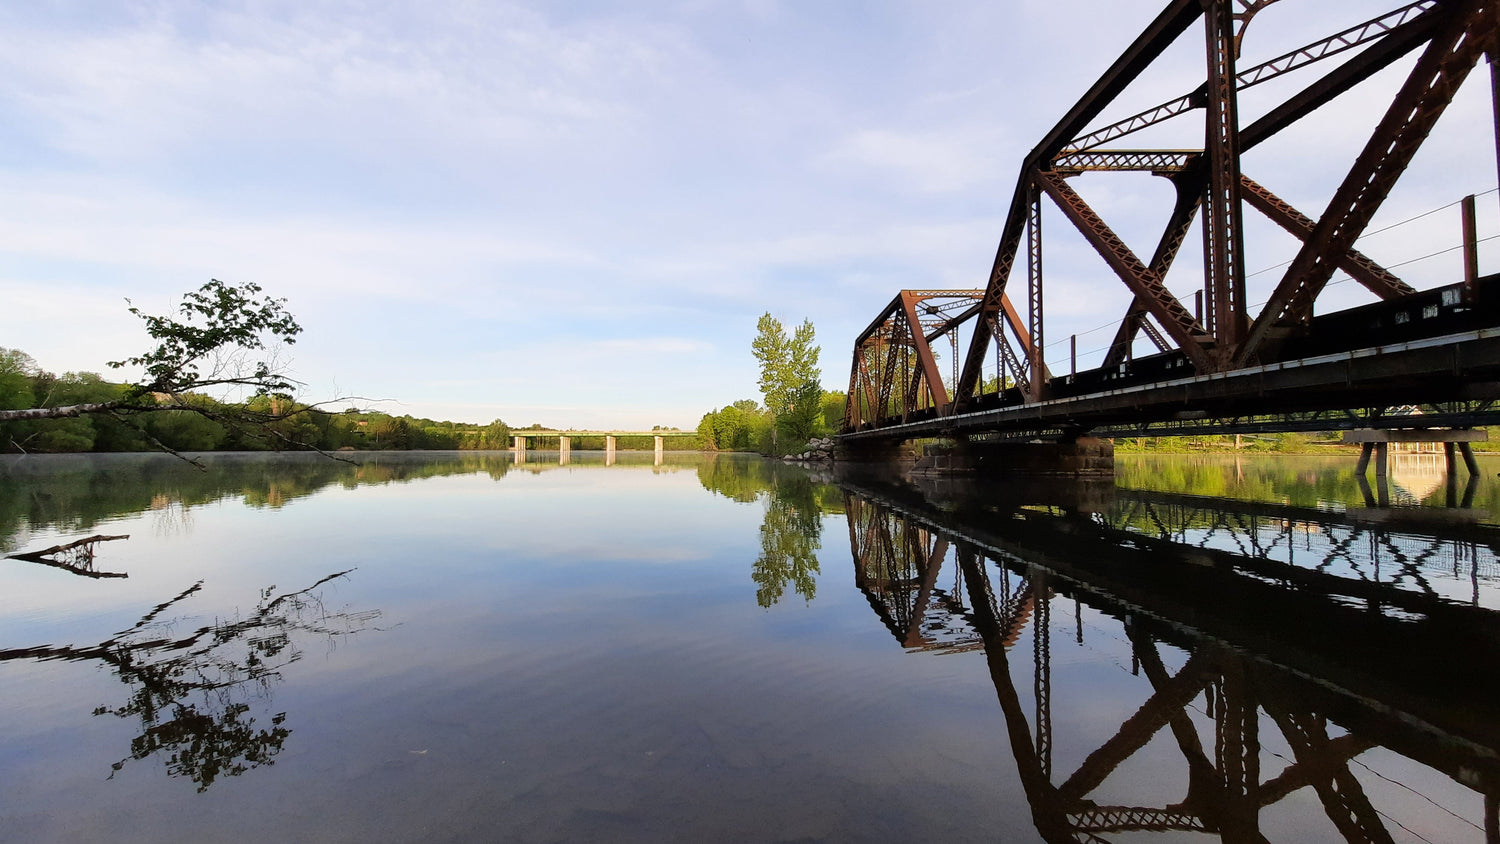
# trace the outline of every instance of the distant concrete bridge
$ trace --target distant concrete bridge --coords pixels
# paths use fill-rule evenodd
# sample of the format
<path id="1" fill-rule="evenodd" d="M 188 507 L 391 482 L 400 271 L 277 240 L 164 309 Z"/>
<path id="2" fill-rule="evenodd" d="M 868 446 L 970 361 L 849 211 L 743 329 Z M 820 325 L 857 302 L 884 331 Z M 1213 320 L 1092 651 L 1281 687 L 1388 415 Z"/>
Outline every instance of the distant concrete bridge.
<path id="1" fill-rule="evenodd" d="M 519 453 L 525 453 L 528 439 L 558 439 L 558 450 L 564 457 L 570 453 L 572 439 L 586 437 L 604 437 L 607 459 L 612 459 L 617 449 L 617 440 L 621 437 L 652 437 L 654 441 L 654 451 L 659 461 L 664 449 L 664 441 L 668 438 L 680 439 L 687 438 L 696 438 L 696 432 L 688 431 L 577 431 L 535 430 L 517 431 L 513 430 L 513 450 Z"/>

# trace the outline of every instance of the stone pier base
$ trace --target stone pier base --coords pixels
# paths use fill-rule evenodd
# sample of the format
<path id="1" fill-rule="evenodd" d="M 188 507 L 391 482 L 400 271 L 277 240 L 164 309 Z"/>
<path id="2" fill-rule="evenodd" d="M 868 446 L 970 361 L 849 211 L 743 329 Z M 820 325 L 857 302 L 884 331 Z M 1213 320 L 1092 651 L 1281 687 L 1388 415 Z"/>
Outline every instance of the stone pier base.
<path id="1" fill-rule="evenodd" d="M 947 446 L 929 446 L 908 472 L 914 476 L 927 475 L 971 475 L 990 477 L 1009 475 L 1039 477 L 1112 477 L 1114 469 L 1114 449 L 1112 441 L 1089 437 L 1081 437 L 1070 442 L 962 442 Z"/>
<path id="2" fill-rule="evenodd" d="M 891 473 L 904 474 L 918 463 L 915 446 L 906 442 L 855 442 L 836 444 L 833 458 L 842 468 L 856 472 L 868 470 L 882 474 Z"/>

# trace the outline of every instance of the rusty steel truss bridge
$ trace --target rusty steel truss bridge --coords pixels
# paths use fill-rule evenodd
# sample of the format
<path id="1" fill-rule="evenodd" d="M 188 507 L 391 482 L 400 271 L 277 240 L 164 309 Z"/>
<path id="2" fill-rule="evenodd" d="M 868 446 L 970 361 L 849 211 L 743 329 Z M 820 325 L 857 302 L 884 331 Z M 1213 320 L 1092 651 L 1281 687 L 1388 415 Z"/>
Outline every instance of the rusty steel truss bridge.
<path id="1" fill-rule="evenodd" d="M 1255 64 L 1241 59 L 1248 24 L 1278 0 L 1173 0 L 1024 159 L 988 282 L 981 290 L 902 290 L 855 340 L 842 439 L 848 445 L 929 437 L 1073 437 L 1085 433 L 1114 436 L 1388 428 L 1471 427 L 1500 421 L 1500 275 L 1480 275 L 1473 196 L 1463 200 L 1464 279 L 1421 291 L 1354 247 L 1467 79 L 1487 61 L 1490 107 L 1500 106 L 1500 3 L 1495 0 L 1420 0 Z M 1043 204 L 1057 210 L 1123 284 L 1129 303 L 1098 366 L 1079 371 L 1075 341 L 1067 372 L 1054 372 L 1046 363 Z M 1334 162 L 1326 150 L 1302 149 L 1324 172 L 1343 175 L 1320 217 L 1312 218 L 1242 170 L 1242 155 L 1283 134 L 1307 138 L 1306 118 L 1343 97 L 1341 108 L 1384 108 L 1352 162 Z M 1151 255 L 1137 255 L 1121 237 L 1120 224 L 1137 225 L 1139 213 L 1112 226 L 1072 185 L 1083 176 L 1148 173 L 1170 183 L 1173 198 Z M 1134 99 L 1144 74 L 1195 30 L 1202 32 L 1206 73 L 1194 91 L 1107 125 L 1095 122 Z M 1256 313 L 1246 302 L 1246 207 L 1292 238 L 1295 254 Z M 1320 296 L 1340 272 L 1375 296 L 1372 304 L 1314 315 Z M 1136 149 L 1117 145 L 1129 135 L 1185 128 L 1202 148 Z M 1166 286 L 1175 261 L 1195 227 L 1202 236 L 1202 268 L 1177 267 L 1174 284 L 1187 272 L 1193 293 L 1181 298 Z M 1240 112 L 1241 92 L 1275 81 L 1258 92 L 1253 120 Z M 1495 138 L 1481 141 L 1484 158 L 1500 152 L 1500 114 Z M 1368 91 L 1394 78 L 1400 83 L 1373 98 Z M 1294 3 L 1285 4 L 1291 24 L 1298 23 Z"/>

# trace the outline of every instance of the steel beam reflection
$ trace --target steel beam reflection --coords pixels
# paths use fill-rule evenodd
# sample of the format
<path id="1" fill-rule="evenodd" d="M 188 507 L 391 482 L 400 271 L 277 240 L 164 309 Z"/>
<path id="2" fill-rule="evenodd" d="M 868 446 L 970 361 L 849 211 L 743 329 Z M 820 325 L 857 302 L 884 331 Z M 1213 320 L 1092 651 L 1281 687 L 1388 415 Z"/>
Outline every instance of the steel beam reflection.
<path id="1" fill-rule="evenodd" d="M 1350 841 L 1393 841 L 1394 811 L 1365 790 L 1361 755 L 1382 747 L 1446 776 L 1473 792 L 1484 805 L 1484 840 L 1500 841 L 1500 692 L 1493 668 L 1500 660 L 1500 613 L 1389 584 L 1337 577 L 1257 557 L 1255 546 L 1228 553 L 1171 539 L 1202 534 L 1193 524 L 1234 525 L 1230 501 L 1210 518 L 1208 500 L 1132 499 L 1128 490 L 1108 515 L 996 503 L 994 498 L 934 504 L 909 486 L 845 487 L 856 584 L 898 643 L 914 652 L 982 651 L 997 694 L 1014 762 L 1039 834 L 1049 842 L 1099 842 L 1123 833 L 1188 831 L 1216 835 L 1223 841 L 1265 841 L 1263 817 L 1295 793 L 1312 793 L 1334 832 Z M 1055 717 L 1058 697 L 1079 689 L 1052 685 L 1053 612 L 1070 599 L 1082 639 L 1081 607 L 1090 607 L 1090 624 L 1127 643 L 1143 697 L 1111 733 L 1085 754 L 1055 757 L 1054 737 L 1067 742 L 1083 729 Z M 1146 761 L 1137 755 L 1154 740 L 1183 775 L 1161 770 L 1159 780 L 1185 782 L 1184 791 L 1156 805 L 1117 804 L 1109 799 L 1109 777 Z M 1118 516 L 1145 502 L 1167 515 L 1157 536 L 1145 536 Z M 1492 546 L 1478 542 L 1490 565 L 1493 571 Z M 1426 542 L 1450 541 L 1439 529 Z M 1162 752 L 1149 757 L 1160 772 Z"/>

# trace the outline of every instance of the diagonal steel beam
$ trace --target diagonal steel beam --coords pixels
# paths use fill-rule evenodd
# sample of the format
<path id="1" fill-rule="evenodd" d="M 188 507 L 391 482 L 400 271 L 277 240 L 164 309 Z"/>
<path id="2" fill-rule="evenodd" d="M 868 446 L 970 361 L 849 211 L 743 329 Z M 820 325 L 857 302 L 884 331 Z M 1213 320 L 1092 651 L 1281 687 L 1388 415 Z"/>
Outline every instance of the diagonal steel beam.
<path id="1" fill-rule="evenodd" d="M 1309 772 L 1309 781 L 1323 803 L 1328 817 L 1343 836 L 1350 842 L 1373 842 L 1377 844 L 1392 844 L 1392 837 L 1357 779 L 1329 748 L 1330 742 L 1322 719 L 1307 712 L 1295 712 L 1286 707 L 1267 703 L 1266 709 L 1278 725 L 1289 745 L 1298 764 Z"/>
<path id="2" fill-rule="evenodd" d="M 1174 208 L 1157 246 L 1150 265 L 1153 272 L 1160 278 L 1164 278 L 1174 261 L 1191 227 L 1201 202 L 1203 177 L 1201 167 L 1194 166 L 1172 178 L 1176 191 Z M 1154 326 L 1145 319 L 1147 312 L 1145 300 L 1137 294 L 1128 310 L 1102 364 L 1106 367 L 1118 365 L 1127 358 L 1137 331 L 1145 331 L 1159 351 L 1168 351 L 1170 347 Z"/>
<path id="3" fill-rule="evenodd" d="M 1051 173 L 1038 173 L 1035 177 L 1039 186 L 1047 193 L 1086 239 L 1138 298 L 1142 299 L 1149 312 L 1201 372 L 1213 371 L 1214 363 L 1210 350 L 1213 342 L 1196 320 L 1164 286 L 1160 276 L 1144 265 L 1124 243 L 1061 177 Z"/>
<path id="4" fill-rule="evenodd" d="M 1185 706 L 1196 697 L 1211 680 L 1206 659 L 1194 653 L 1178 673 L 1154 692 L 1141 707 L 1125 721 L 1115 735 L 1091 753 L 1068 780 L 1057 788 L 1058 796 L 1067 803 L 1080 800 L 1103 782 L 1119 765 L 1144 746 Z"/>
<path id="5" fill-rule="evenodd" d="M 1435 6 L 1434 0 L 1420 0 L 1345 30 L 1236 74 L 1237 88 L 1242 90 L 1378 39 L 1388 38 Z M 1193 109 L 1203 107 L 1207 99 L 1207 86 L 1200 86 L 1197 90 L 1070 141 L 1063 150 L 1063 155 L 1089 150 L 1129 134 L 1139 131 Z"/>
<path id="6" fill-rule="evenodd" d="M 1084 129 L 1202 14 L 1201 0 L 1172 0 L 1030 153 L 1022 166 L 987 286 L 982 316 L 1007 312 L 1007 321 L 1014 310 L 1006 296 L 1006 287 L 1024 232 L 1031 178 L 1041 162 L 1050 162 L 1069 140 Z M 976 324 L 956 393 L 961 399 L 954 407 L 962 410 L 976 391 L 991 337 L 990 325 L 982 317 Z M 1029 348 L 1029 337 L 1018 331 L 1018 339 Z"/>
<path id="7" fill-rule="evenodd" d="M 1305 242 L 1310 238 L 1315 230 L 1316 222 L 1304 215 L 1291 205 L 1248 177 L 1241 174 L 1242 195 L 1246 202 L 1282 228 Z M 1351 247 L 1337 266 L 1382 299 L 1394 299 L 1417 292 L 1414 288 L 1402 281 L 1368 257 Z"/>
<path id="8" fill-rule="evenodd" d="M 1402 24 L 1376 43 L 1260 117 L 1251 124 L 1242 128 L 1240 133 L 1241 153 L 1245 152 L 1313 112 L 1395 62 L 1428 41 L 1444 17 L 1439 11 L 1426 11 L 1421 15 Z"/>
<path id="9" fill-rule="evenodd" d="M 1234 350 L 1233 367 L 1244 367 L 1256 357 L 1266 339 L 1283 324 L 1302 324 L 1311 316 L 1313 304 L 1341 260 L 1372 217 L 1482 54 L 1492 47 L 1495 34 L 1493 20 L 1481 11 L 1479 0 L 1453 0 L 1442 8 L 1448 14 L 1332 200 L 1310 239 L 1306 241 L 1239 348 Z"/>

